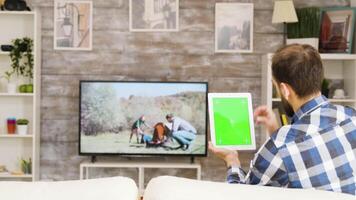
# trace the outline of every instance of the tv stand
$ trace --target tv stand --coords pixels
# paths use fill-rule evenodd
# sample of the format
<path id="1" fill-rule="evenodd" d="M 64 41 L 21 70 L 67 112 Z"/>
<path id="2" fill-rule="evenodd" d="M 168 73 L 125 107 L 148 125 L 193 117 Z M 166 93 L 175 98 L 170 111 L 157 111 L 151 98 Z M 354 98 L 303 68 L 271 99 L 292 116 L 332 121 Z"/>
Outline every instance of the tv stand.
<path id="1" fill-rule="evenodd" d="M 195 169 L 196 171 L 196 176 L 197 180 L 201 180 L 201 165 L 197 163 L 182 163 L 162 162 L 137 162 L 133 161 L 113 162 L 90 162 L 87 161 L 80 164 L 80 178 L 81 180 L 90 178 L 90 168 L 115 168 L 128 169 L 136 168 L 138 173 L 138 185 L 140 194 L 143 194 L 144 189 L 145 177 L 145 169 L 150 169 L 154 168 L 159 169 L 159 168 L 170 169 Z M 193 161 L 194 162 L 194 158 Z"/>
<path id="2" fill-rule="evenodd" d="M 97 162 L 97 160 L 96 156 L 91 156 L 91 163 L 93 163 Z"/>

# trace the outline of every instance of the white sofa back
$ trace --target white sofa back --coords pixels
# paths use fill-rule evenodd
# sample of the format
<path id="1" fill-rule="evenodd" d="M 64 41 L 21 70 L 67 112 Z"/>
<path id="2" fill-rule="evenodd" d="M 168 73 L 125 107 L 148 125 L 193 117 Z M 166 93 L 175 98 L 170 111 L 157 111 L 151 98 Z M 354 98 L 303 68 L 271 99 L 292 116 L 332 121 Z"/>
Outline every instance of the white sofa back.
<path id="1" fill-rule="evenodd" d="M 236 184 L 219 183 L 213 182 L 192 180 L 183 178 L 171 177 L 167 176 L 163 176 L 151 180 L 146 188 L 144 196 L 144 200 L 195 200 L 199 199 L 204 200 L 355 200 L 355 196 L 325 191 L 314 190 L 291 189 L 271 187 Z"/>
<path id="2" fill-rule="evenodd" d="M 115 177 L 113 178 L 93 179 L 81 181 L 44 182 L 0 182 L 0 199 L 7 200 L 137 200 L 138 194 L 138 190 L 136 184 L 132 179 L 121 177 Z"/>

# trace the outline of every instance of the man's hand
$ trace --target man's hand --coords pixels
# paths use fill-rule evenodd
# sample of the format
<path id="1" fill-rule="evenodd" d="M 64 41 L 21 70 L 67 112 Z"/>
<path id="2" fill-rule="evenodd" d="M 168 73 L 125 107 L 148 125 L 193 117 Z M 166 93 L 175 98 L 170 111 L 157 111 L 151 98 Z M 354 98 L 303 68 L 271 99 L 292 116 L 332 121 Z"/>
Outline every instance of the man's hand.
<path id="1" fill-rule="evenodd" d="M 214 147 L 210 141 L 209 144 L 209 150 L 213 153 L 218 157 L 223 160 L 224 160 L 227 166 L 227 167 L 234 166 L 241 166 L 239 160 L 237 151 L 234 151 L 226 149 L 222 149 Z"/>
<path id="2" fill-rule="evenodd" d="M 255 110 L 254 115 L 254 119 L 257 124 L 261 124 L 264 125 L 267 129 L 270 135 L 274 133 L 279 127 L 278 124 L 277 119 L 273 111 L 266 106 L 261 106 L 256 109 Z"/>

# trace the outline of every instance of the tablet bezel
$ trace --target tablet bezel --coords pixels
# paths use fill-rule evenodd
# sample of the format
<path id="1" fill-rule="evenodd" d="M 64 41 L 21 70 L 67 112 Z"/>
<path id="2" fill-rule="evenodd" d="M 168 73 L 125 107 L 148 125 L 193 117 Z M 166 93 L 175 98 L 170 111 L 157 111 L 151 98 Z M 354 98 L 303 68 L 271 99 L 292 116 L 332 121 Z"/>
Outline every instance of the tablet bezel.
<path id="1" fill-rule="evenodd" d="M 255 132 L 254 121 L 253 116 L 252 101 L 251 93 L 209 93 L 208 96 L 208 103 L 209 117 L 210 131 L 211 141 L 213 145 L 217 148 L 224 148 L 234 150 L 256 150 L 256 143 Z M 217 145 L 216 142 L 215 137 L 216 139 L 215 132 L 215 121 L 214 116 L 213 99 L 216 98 L 247 98 L 248 102 L 249 121 L 250 127 L 251 144 L 247 145 Z"/>

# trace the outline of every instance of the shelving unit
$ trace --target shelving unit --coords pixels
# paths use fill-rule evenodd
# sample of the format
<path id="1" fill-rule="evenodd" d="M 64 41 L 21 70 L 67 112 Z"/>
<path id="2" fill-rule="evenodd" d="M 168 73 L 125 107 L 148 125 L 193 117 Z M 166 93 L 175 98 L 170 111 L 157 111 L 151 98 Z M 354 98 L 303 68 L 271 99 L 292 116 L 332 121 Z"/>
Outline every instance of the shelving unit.
<path id="1" fill-rule="evenodd" d="M 329 101 L 336 104 L 345 105 L 350 106 L 356 108 L 356 54 L 320 54 L 323 62 L 325 78 L 330 79 L 339 79 L 344 81 L 344 89 L 347 94 L 348 98 L 342 99 L 334 99 L 330 98 Z M 271 67 L 273 54 L 268 54 L 263 58 L 262 77 L 262 103 L 267 106 L 271 108 L 275 104 L 281 103 L 281 98 L 274 98 L 273 95 L 272 70 Z M 266 138 L 262 137 L 263 143 Z M 267 130 L 266 133 L 267 136 Z"/>
<path id="2" fill-rule="evenodd" d="M 8 170 L 17 172 L 21 171 L 20 164 L 20 159 L 32 159 L 32 174 L 16 175 L 9 173 L 0 173 L 0 180 L 19 180 L 34 181 L 39 179 L 39 164 L 40 108 L 40 99 L 41 95 L 40 91 L 41 85 L 40 75 L 41 51 L 41 21 L 39 13 L 36 11 L 27 12 L 29 11 L 20 12 L 14 11 L 0 11 L 0 27 L 6 27 L 1 30 L 0 35 L 0 45 L 7 44 L 11 44 L 12 39 L 27 37 L 32 38 L 34 42 L 34 80 L 33 78 L 34 89 L 34 93 L 17 93 L 11 94 L 6 91 L 7 82 L 3 79 L 0 80 L 0 165 L 5 165 Z M 7 134 L 6 120 L 8 117 L 25 118 L 30 121 L 29 128 L 29 135 L 13 135 Z M 11 68 L 11 60 L 9 56 L 9 52 L 4 52 L 0 51 L 0 75 Z M 14 80 L 18 85 L 26 83 L 22 78 Z"/>

